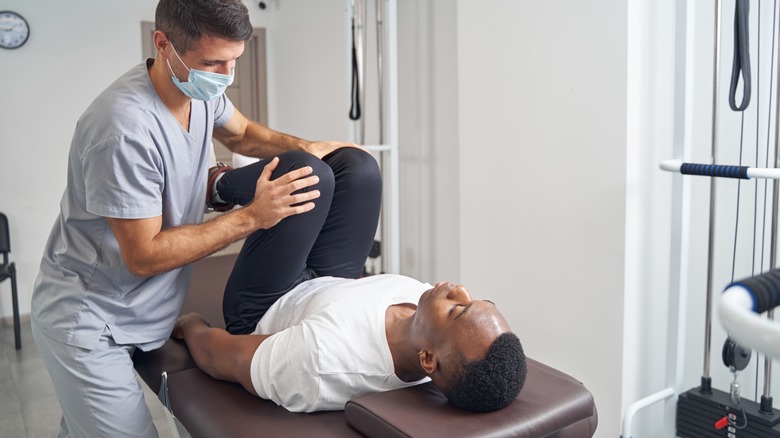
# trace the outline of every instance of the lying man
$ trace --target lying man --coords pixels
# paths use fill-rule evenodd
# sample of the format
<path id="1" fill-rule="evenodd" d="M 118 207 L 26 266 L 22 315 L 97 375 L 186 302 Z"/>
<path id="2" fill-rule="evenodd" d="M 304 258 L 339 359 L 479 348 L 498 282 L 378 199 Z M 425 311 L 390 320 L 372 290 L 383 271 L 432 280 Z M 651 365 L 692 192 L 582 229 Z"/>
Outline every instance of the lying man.
<path id="1" fill-rule="evenodd" d="M 381 179 L 376 165 L 349 166 L 363 171 L 361 175 L 340 172 L 337 165 L 320 166 L 309 157 L 301 156 L 302 162 L 291 167 L 311 165 L 319 177 L 317 207 L 305 214 L 288 217 L 271 229 L 258 231 L 248 238 L 238 258 L 224 295 L 227 329 L 245 324 L 249 315 L 260 315 L 251 334 L 210 327 L 199 314 L 180 316 L 172 335 L 185 341 L 197 365 L 213 378 L 240 383 L 246 390 L 295 412 L 343 409 L 347 400 L 365 394 L 410 386 L 431 380 L 455 406 L 474 411 L 492 411 L 505 407 L 515 399 L 525 382 L 526 366 L 522 345 L 492 301 L 473 300 L 464 286 L 440 282 L 433 287 L 402 275 L 387 275 L 359 278 L 377 224 Z M 226 172 L 217 188 L 217 197 L 230 203 L 241 203 L 234 194 L 252 189 L 261 169 L 249 167 Z M 337 153 L 344 159 L 374 160 L 360 149 L 346 148 Z M 241 316 L 242 299 L 252 299 L 262 303 L 245 303 L 249 310 Z M 253 182 L 238 190 L 242 180 Z M 311 216 L 317 212 L 323 217 L 315 219 Z M 343 182 L 355 178 L 352 185 Z"/>

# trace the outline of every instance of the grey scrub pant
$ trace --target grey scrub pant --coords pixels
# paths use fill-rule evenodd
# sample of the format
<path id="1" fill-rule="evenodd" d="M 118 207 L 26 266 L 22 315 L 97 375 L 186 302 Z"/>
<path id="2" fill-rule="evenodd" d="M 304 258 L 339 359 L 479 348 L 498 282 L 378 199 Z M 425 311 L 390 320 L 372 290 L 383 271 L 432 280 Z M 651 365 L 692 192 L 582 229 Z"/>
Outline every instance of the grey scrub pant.
<path id="1" fill-rule="evenodd" d="M 32 327 L 34 339 L 51 377 L 63 412 L 59 437 L 83 437 L 87 438 L 108 437 L 157 437 L 158 435 L 148 408 L 132 362 L 133 346 L 116 344 L 106 327 L 96 347 L 90 350 L 61 343 L 37 328 L 33 320 Z"/>

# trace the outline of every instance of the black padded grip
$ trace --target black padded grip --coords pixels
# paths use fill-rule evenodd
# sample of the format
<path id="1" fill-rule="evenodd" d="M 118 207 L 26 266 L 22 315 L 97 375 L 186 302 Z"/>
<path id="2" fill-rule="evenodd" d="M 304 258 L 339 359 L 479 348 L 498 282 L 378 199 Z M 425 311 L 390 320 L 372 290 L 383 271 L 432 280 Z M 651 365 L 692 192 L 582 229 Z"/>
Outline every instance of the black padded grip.
<path id="1" fill-rule="evenodd" d="M 780 305 L 780 269 L 775 269 L 757 276 L 751 277 L 732 283 L 732 285 L 740 285 L 749 291 L 753 297 L 756 306 L 753 310 L 759 314 Z"/>
<path id="2" fill-rule="evenodd" d="M 705 164 L 683 163 L 680 169 L 680 173 L 684 174 L 721 177 L 743 179 L 749 179 L 747 172 L 749 167 L 745 166 L 732 166 Z"/>

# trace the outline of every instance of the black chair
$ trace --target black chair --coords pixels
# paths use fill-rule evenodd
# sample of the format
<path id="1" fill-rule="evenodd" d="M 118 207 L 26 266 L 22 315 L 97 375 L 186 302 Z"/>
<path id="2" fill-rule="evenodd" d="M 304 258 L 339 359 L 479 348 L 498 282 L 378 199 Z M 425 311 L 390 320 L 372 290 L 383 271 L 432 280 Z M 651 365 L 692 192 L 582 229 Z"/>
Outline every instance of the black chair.
<path id="1" fill-rule="evenodd" d="M 10 244 L 10 236 L 8 218 L 2 213 L 0 213 L 0 253 L 2 253 L 3 259 L 0 265 L 0 283 L 9 278 L 11 279 L 14 326 L 15 340 L 15 349 L 21 349 L 21 342 L 20 319 L 18 305 L 18 299 L 15 263 L 9 262 Z"/>

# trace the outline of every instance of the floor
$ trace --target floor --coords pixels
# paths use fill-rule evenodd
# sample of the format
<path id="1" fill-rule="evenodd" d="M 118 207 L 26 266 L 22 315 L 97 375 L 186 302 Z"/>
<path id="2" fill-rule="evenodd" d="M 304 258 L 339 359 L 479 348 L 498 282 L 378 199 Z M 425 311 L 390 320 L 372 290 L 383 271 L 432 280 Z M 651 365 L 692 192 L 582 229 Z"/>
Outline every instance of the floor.
<path id="1" fill-rule="evenodd" d="M 22 349 L 15 350 L 13 327 L 6 324 L 0 325 L 0 437 L 9 438 L 52 438 L 58 435 L 61 411 L 48 374 L 39 355 L 32 337 L 29 321 L 22 323 Z M 142 383 L 145 388 L 145 397 L 160 436 L 165 438 L 177 436 L 171 430 L 166 412 L 154 393 Z"/>

